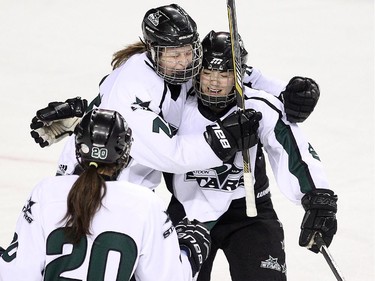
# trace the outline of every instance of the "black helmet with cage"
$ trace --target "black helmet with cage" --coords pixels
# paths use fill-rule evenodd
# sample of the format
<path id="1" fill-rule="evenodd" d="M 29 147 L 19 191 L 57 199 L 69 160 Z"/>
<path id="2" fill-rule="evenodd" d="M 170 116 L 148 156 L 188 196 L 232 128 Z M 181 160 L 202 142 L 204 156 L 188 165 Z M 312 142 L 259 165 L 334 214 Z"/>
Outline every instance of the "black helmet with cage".
<path id="1" fill-rule="evenodd" d="M 115 111 L 96 108 L 90 111 L 84 115 L 80 123 L 75 130 L 75 143 L 77 160 L 83 168 L 88 166 L 90 162 L 112 164 L 116 164 L 119 170 L 120 169 L 126 166 L 129 160 L 129 155 L 132 142 L 132 132 L 127 123 L 121 115 Z"/>
<path id="2" fill-rule="evenodd" d="M 212 30 L 205 37 L 202 42 L 203 55 L 202 72 L 206 69 L 216 71 L 225 72 L 229 71 L 233 72 L 233 67 L 232 50 L 230 32 L 216 32 Z M 227 96 L 215 96 L 204 94 L 202 90 L 199 75 L 194 78 L 194 88 L 197 95 L 204 105 L 220 108 L 225 108 L 235 100 L 235 95 L 234 88 Z M 239 41 L 241 58 L 242 68 L 244 72 L 248 54 L 244 46 L 241 38 L 239 35 Z"/>
<path id="3" fill-rule="evenodd" d="M 202 51 L 196 24 L 194 20 L 177 4 L 171 4 L 151 9 L 147 11 L 142 22 L 143 39 L 147 49 L 149 58 L 153 63 L 157 74 L 170 84 L 182 84 L 198 74 L 201 66 L 202 58 Z M 172 71 L 172 74 L 166 74 L 168 71 L 160 65 L 160 56 L 167 47 L 170 48 L 182 47 L 184 46 L 191 46 L 192 58 L 192 62 L 182 71 Z"/>

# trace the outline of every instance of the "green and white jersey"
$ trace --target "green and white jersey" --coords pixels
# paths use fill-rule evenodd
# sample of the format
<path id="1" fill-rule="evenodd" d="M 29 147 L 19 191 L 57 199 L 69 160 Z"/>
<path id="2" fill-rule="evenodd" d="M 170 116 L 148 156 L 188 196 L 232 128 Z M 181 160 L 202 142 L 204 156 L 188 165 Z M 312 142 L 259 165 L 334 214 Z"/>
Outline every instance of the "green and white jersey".
<path id="1" fill-rule="evenodd" d="M 67 196 L 77 176 L 50 177 L 37 184 L 24 206 L 18 220 L 13 240 L 10 245 L 0 258 L 0 280 L 96 280 L 129 280 L 133 273 L 138 281 L 151 280 L 192 280 L 192 271 L 187 257 L 181 254 L 176 233 L 160 199 L 150 189 L 122 181 L 107 182 L 107 192 L 103 200 L 103 204 L 94 217 L 90 228 L 91 234 L 86 236 L 78 243 L 74 245 L 66 241 L 62 222 L 67 210 Z"/>
<path id="2" fill-rule="evenodd" d="M 127 62 L 109 74 L 100 86 L 100 94 L 96 104 L 100 108 L 115 110 L 122 114 L 132 130 L 134 140 L 131 151 L 132 161 L 119 177 L 120 180 L 124 180 L 154 189 L 161 183 L 161 171 L 166 172 L 180 174 L 196 169 L 204 169 L 222 165 L 223 163 L 212 150 L 205 140 L 201 131 L 188 134 L 179 134 L 178 129 L 185 121 L 182 117 L 187 97 L 192 85 L 191 80 L 179 86 L 167 85 L 162 78 L 157 75 L 145 53 L 131 56 Z M 249 86 L 266 89 L 277 97 L 285 86 L 284 82 L 265 77 L 259 70 L 248 68 L 243 82 Z M 59 160 L 57 173 L 63 175 L 72 174 L 77 164 L 75 153 L 74 138 L 73 134 L 66 144 Z"/>
<path id="3" fill-rule="evenodd" d="M 138 184 L 153 188 L 159 185 L 161 180 L 161 171 L 166 171 L 174 173 L 183 173 L 196 168 L 202 169 L 223 164 L 222 162 L 211 149 L 205 140 L 203 134 L 182 135 L 176 134 L 181 122 L 181 118 L 188 92 L 191 87 L 191 81 L 180 85 L 167 85 L 162 78 L 157 75 L 145 53 L 131 56 L 127 62 L 108 75 L 100 87 L 100 103 L 98 107 L 117 111 L 124 117 L 132 131 L 134 141 L 130 152 L 132 160 L 129 166 L 119 178 Z M 74 142 L 74 136 L 72 136 L 64 148 L 59 161 L 59 174 L 71 174 L 76 166 L 76 162 Z"/>
<path id="4" fill-rule="evenodd" d="M 253 109 L 262 113 L 258 131 L 260 143 L 250 149 L 250 158 L 251 168 L 255 175 L 255 185 L 257 185 L 257 173 L 256 166 L 258 146 L 261 144 L 266 152 L 277 184 L 283 194 L 292 202 L 299 204 L 304 193 L 316 188 L 329 188 L 324 170 L 318 156 L 297 124 L 287 122 L 284 111 L 283 103 L 273 95 L 245 87 L 244 93 L 246 96 L 245 107 Z M 238 152 L 235 157 L 222 165 L 208 169 L 195 169 L 187 173 L 170 175 L 166 176 L 168 189 L 173 191 L 174 195 L 182 204 L 188 218 L 204 222 L 217 220 L 222 214 L 226 212 L 232 200 L 241 198 L 245 196 L 243 185 L 243 162 L 242 153 Z M 190 96 L 186 104 L 183 116 L 183 121 L 179 129 L 180 134 L 192 134 L 204 131 L 207 125 L 212 124 L 214 118 L 210 116 L 206 108 L 200 104 L 195 96 Z M 264 196 L 269 195 L 270 190 L 268 188 L 254 194 L 257 200 Z M 221 118 L 224 118 L 237 109 L 235 105 Z"/>

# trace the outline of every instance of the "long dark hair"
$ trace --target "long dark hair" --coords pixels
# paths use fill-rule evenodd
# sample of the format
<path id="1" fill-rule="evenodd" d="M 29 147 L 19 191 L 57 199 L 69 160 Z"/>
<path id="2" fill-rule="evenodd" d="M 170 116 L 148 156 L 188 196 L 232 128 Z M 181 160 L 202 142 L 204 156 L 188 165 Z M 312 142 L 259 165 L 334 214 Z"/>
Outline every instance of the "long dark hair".
<path id="1" fill-rule="evenodd" d="M 67 239 L 72 243 L 78 243 L 83 236 L 91 234 L 90 228 L 93 217 L 102 205 L 102 201 L 107 191 L 107 187 L 105 177 L 115 174 L 118 168 L 117 164 L 96 164 L 94 165 L 88 165 L 80 175 L 73 185 L 68 195 L 67 202 L 67 212 L 63 220 L 67 222 L 65 223 Z"/>

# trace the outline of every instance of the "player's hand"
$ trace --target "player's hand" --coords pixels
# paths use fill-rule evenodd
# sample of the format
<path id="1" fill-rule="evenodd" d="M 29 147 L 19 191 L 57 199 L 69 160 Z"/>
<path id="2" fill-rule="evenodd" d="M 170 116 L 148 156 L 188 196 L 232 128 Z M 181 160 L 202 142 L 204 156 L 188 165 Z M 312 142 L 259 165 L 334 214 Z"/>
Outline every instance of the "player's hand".
<path id="1" fill-rule="evenodd" d="M 185 218 L 177 224 L 175 228 L 176 230 L 181 250 L 186 252 L 192 268 L 193 278 L 201 267 L 203 263 L 208 257 L 211 245 L 211 239 L 209 231 L 204 225 L 196 220 L 190 221 L 186 218 Z"/>
<path id="2" fill-rule="evenodd" d="M 235 153 L 254 146 L 258 141 L 258 136 L 257 131 L 259 127 L 259 122 L 262 118 L 262 114 L 252 109 L 247 109 L 243 111 L 241 110 L 232 113 L 222 120 L 218 120 L 216 124 L 207 126 L 204 135 L 207 142 L 218 157 L 225 162 L 235 155 Z"/>
<path id="3" fill-rule="evenodd" d="M 32 138 L 42 147 L 48 146 L 61 140 L 66 136 L 70 135 L 74 132 L 75 126 L 79 123 L 80 117 L 82 117 L 87 107 L 87 100 L 78 97 L 69 99 L 64 102 L 52 102 L 46 107 L 37 111 L 36 116 L 32 120 L 30 125 Z"/>
<path id="4" fill-rule="evenodd" d="M 305 194 L 301 200 L 302 205 L 305 210 L 305 214 L 301 226 L 301 231 L 299 239 L 299 245 L 308 248 L 315 253 L 319 253 L 319 248 L 314 242 L 315 233 L 320 233 L 327 247 L 329 246 L 337 230 L 337 222 L 336 218 L 337 208 L 337 195 L 332 191 L 328 189 L 316 189 Z"/>
<path id="5" fill-rule="evenodd" d="M 302 122 L 308 118 L 308 117 L 313 111 L 318 101 L 320 96 L 320 92 L 318 84 L 314 80 L 309 78 L 296 76 L 291 79 L 285 89 L 281 94 L 284 104 L 287 120 L 294 123 L 297 122 Z"/>

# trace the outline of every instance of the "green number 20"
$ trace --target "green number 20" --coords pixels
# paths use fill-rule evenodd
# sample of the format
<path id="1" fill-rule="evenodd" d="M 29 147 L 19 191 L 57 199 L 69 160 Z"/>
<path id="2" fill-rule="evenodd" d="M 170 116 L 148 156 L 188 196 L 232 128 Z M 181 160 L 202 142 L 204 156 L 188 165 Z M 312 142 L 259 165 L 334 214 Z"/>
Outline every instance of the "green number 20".
<path id="1" fill-rule="evenodd" d="M 90 255 L 87 277 L 86 281 L 99 281 L 103 280 L 106 272 L 107 260 L 109 252 L 112 251 L 118 252 L 120 255 L 116 280 L 129 280 L 137 257 L 137 249 L 135 241 L 129 236 L 122 233 L 107 231 L 97 236 L 93 243 Z M 46 267 L 44 280 L 73 280 L 77 281 L 80 279 L 73 279 L 60 276 L 62 273 L 79 268 L 84 262 L 87 252 L 87 238 L 85 235 L 78 243 L 73 245 L 72 253 L 60 257 L 49 263 Z M 46 255 L 55 255 L 62 254 L 64 244 L 69 244 L 65 237 L 63 227 L 53 231 L 47 238 Z"/>

